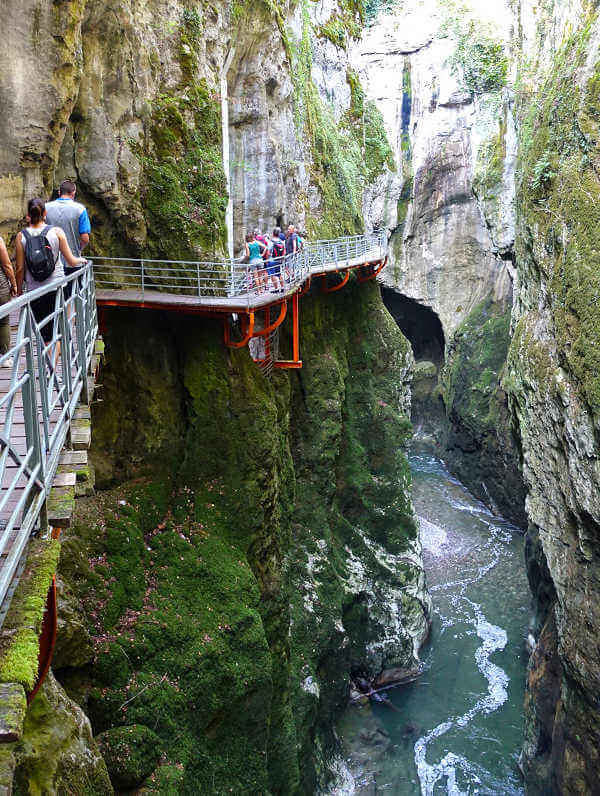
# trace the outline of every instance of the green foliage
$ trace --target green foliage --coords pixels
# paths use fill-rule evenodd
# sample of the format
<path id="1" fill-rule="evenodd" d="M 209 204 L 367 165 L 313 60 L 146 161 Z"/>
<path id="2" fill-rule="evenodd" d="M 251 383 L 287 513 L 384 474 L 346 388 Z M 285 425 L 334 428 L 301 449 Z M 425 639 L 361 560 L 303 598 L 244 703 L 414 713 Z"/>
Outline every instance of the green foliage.
<path id="1" fill-rule="evenodd" d="M 472 22 L 466 29 L 459 30 L 456 53 L 454 57 L 454 63 L 460 66 L 465 87 L 472 95 L 477 95 L 503 88 L 506 83 L 508 68 L 508 58 L 505 53 L 503 45 L 488 35 Z"/>
<path id="2" fill-rule="evenodd" d="M 446 10 L 446 17 L 440 29 L 441 35 L 449 35 L 456 41 L 456 49 L 451 61 L 455 71 L 459 72 L 465 89 L 473 95 L 477 95 L 500 90 L 506 85 L 509 61 L 503 44 L 494 38 L 494 31 L 474 17 L 471 8 L 458 0 L 438 0 L 441 7 Z"/>
<path id="3" fill-rule="evenodd" d="M 338 4 L 338 11 L 333 14 L 327 22 L 316 29 L 317 36 L 324 37 L 328 39 L 339 48 L 346 49 L 349 39 L 359 39 L 362 31 L 362 27 L 365 17 L 365 11 L 362 0 L 341 0 Z"/>
<path id="4" fill-rule="evenodd" d="M 390 11 L 399 4 L 399 0 L 366 0 L 365 5 L 365 19 L 368 24 L 372 24 L 380 13 L 385 13 Z"/>
<path id="5" fill-rule="evenodd" d="M 553 166 L 550 153 L 547 149 L 542 155 L 538 161 L 534 164 L 531 185 L 533 191 L 538 191 L 547 189 L 550 183 L 556 175 Z"/>

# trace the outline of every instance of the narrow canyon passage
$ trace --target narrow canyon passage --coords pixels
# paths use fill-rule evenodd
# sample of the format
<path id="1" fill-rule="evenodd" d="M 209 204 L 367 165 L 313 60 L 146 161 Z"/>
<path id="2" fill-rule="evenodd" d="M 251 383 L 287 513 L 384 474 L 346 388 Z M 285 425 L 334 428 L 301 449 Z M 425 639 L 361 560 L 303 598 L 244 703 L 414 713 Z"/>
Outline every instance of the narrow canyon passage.
<path id="1" fill-rule="evenodd" d="M 434 621 L 430 642 L 424 653 L 424 673 L 416 682 L 387 692 L 392 705 L 372 704 L 349 708 L 339 725 L 351 773 L 346 786 L 335 793 L 424 795 L 473 793 L 486 794 L 524 794 L 518 769 L 518 756 L 523 734 L 523 700 L 527 659 L 525 640 L 530 611 L 525 568 L 523 564 L 523 536 L 513 524 L 494 516 L 457 481 L 430 449 L 417 441 L 412 444 L 410 456 L 414 503 L 420 519 L 425 564 L 434 607 Z"/>

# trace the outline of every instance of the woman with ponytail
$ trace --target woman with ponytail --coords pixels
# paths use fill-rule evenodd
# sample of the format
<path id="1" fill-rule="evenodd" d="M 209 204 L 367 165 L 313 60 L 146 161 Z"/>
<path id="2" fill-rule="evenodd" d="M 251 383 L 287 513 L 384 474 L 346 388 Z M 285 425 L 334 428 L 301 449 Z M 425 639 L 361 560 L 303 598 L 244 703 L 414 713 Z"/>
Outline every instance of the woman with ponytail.
<path id="1" fill-rule="evenodd" d="M 22 232 L 17 235 L 16 244 L 16 271 L 17 285 L 20 293 L 23 281 L 28 292 L 57 281 L 64 276 L 62 261 L 59 255 L 59 251 L 63 256 L 66 262 L 73 267 L 85 263 L 85 258 L 74 256 L 70 248 L 63 230 L 58 227 L 51 227 L 46 225 L 46 213 L 44 201 L 36 197 L 29 201 L 27 210 L 29 225 L 25 228 L 26 235 Z M 51 248 L 55 266 L 49 277 L 41 281 L 36 280 L 27 267 L 25 255 L 27 242 L 26 237 L 34 237 L 44 234 Z M 55 310 L 56 291 L 51 291 L 31 303 L 32 312 L 38 325 L 44 321 Z M 43 340 L 48 343 L 52 340 L 53 332 L 53 324 L 47 323 L 40 329 Z"/>

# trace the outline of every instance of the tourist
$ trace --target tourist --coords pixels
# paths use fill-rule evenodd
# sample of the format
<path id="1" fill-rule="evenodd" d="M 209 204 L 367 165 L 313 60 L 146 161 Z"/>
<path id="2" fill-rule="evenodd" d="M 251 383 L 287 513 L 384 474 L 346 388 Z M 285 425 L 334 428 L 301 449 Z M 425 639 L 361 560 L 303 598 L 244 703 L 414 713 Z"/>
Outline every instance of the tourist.
<path id="1" fill-rule="evenodd" d="M 64 274 L 62 258 L 74 271 L 77 266 L 87 263 L 85 258 L 73 256 L 65 232 L 59 227 L 52 227 L 46 224 L 47 216 L 44 201 L 39 198 L 34 198 L 29 201 L 27 209 L 29 224 L 16 238 L 16 282 L 19 293 L 24 282 L 27 292 L 59 281 Z M 37 280 L 31 272 L 26 255 L 28 238 L 35 244 L 34 239 L 44 235 L 51 250 L 54 267 L 45 279 Z M 32 301 L 31 307 L 35 320 L 39 326 L 45 319 L 55 311 L 56 289 Z M 53 323 L 47 323 L 40 327 L 40 333 L 45 343 L 49 343 L 53 336 Z M 56 345 L 54 363 L 57 359 L 60 345 Z"/>
<path id="2" fill-rule="evenodd" d="M 7 303 L 13 298 L 17 296 L 17 285 L 15 276 L 11 261 L 8 254 L 4 240 L 0 236 L 0 306 Z M 0 357 L 8 353 L 10 349 L 10 319 L 8 314 L 0 320 Z M 2 364 L 3 367 L 12 367 L 13 363 L 13 357 L 8 357 Z"/>
<path id="3" fill-rule="evenodd" d="M 288 255 L 296 253 L 298 248 L 297 237 L 294 225 L 290 224 L 288 227 L 285 243 L 286 254 Z"/>
<path id="4" fill-rule="evenodd" d="M 263 265 L 263 254 L 267 247 L 263 242 L 256 240 L 254 232 L 246 234 L 245 254 L 249 264 L 251 286 L 254 284 L 261 293 L 264 288 L 265 276 Z"/>
<path id="5" fill-rule="evenodd" d="M 285 253 L 285 246 L 279 236 L 278 228 L 276 227 L 273 231 L 272 243 L 268 271 L 270 277 L 275 291 L 283 291 L 283 283 L 281 267 Z"/>
<path id="6" fill-rule="evenodd" d="M 81 253 L 89 241 L 91 226 L 88 214 L 84 205 L 75 201 L 76 191 L 76 184 L 70 180 L 64 180 L 60 185 L 58 198 L 46 204 L 47 218 L 47 223 L 52 226 L 58 227 L 63 230 L 72 253 L 76 257 L 80 257 Z M 78 269 L 73 268 L 63 259 L 63 268 L 66 276 L 74 272 Z M 65 295 L 70 298 L 72 287 L 72 282 L 65 287 Z"/>

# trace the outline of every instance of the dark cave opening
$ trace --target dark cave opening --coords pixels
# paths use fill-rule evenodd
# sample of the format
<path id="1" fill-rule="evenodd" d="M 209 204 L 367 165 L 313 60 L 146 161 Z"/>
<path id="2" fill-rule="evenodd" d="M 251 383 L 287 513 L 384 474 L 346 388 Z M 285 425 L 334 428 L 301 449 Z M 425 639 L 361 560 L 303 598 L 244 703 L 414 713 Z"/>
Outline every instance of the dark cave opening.
<path id="1" fill-rule="evenodd" d="M 386 307 L 411 345 L 416 361 L 432 361 L 438 368 L 443 365 L 445 357 L 445 339 L 443 329 L 438 315 L 430 308 L 387 287 L 382 286 L 382 297 Z"/>

